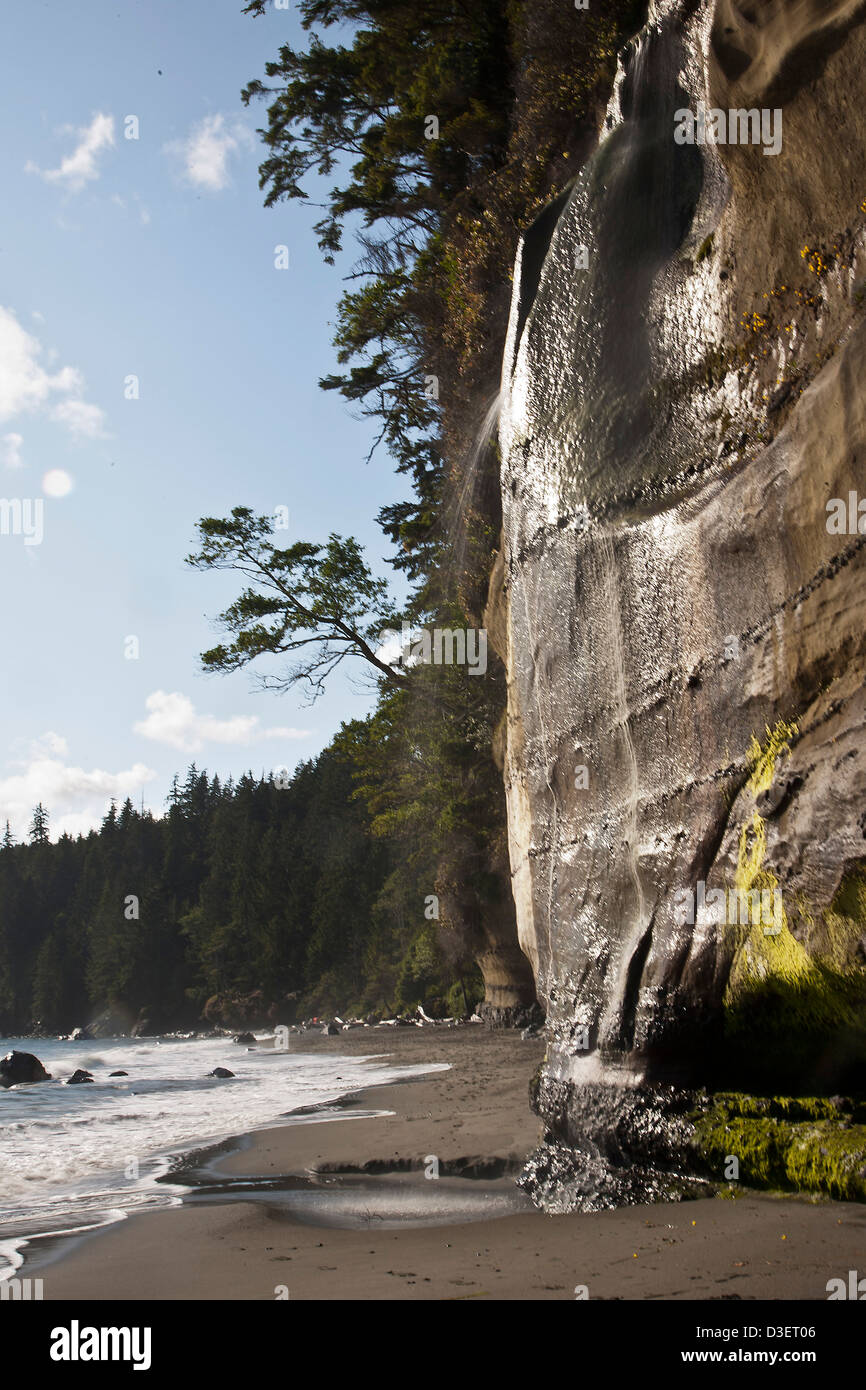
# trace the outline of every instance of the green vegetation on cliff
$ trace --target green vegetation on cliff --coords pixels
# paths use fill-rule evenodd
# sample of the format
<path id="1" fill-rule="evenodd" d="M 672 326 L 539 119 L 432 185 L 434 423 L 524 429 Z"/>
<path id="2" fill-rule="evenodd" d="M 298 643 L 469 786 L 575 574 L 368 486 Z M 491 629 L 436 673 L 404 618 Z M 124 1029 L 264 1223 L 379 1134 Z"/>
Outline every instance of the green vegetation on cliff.
<path id="1" fill-rule="evenodd" d="M 722 1084 L 791 1088 L 795 1094 L 831 1086 L 863 1090 L 862 1059 L 866 1052 L 866 961 L 862 943 L 866 942 L 866 867 L 855 863 L 844 875 L 831 902 L 821 912 L 809 903 L 786 904 L 780 894 L 781 919 L 769 932 L 761 921 L 740 927 L 724 1000 L 723 1039 L 717 1070 Z M 778 880 L 767 861 L 766 821 L 756 808 L 740 831 L 736 886 L 738 894 L 778 890 Z M 796 723 L 778 722 L 774 729 L 767 729 L 764 745 L 753 738 L 748 757 L 751 769 L 747 790 L 755 798 L 772 788 L 778 764 L 799 733 Z M 796 908 L 796 933 L 790 916 Z"/>

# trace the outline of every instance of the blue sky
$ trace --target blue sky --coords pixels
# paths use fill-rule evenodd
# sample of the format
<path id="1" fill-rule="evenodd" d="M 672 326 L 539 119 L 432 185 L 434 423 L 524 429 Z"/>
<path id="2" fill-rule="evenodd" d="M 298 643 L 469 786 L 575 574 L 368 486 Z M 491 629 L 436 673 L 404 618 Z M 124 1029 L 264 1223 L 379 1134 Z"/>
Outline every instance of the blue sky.
<path id="1" fill-rule="evenodd" d="M 236 594 L 233 576 L 197 572 L 184 565 L 201 515 L 225 515 L 235 505 L 290 510 L 289 537 L 323 541 L 331 530 L 358 536 L 381 573 L 389 547 L 373 521 L 380 505 L 404 493 L 385 454 L 364 465 L 372 433 L 335 393 L 322 393 L 316 382 L 335 366 L 331 342 L 336 305 L 353 255 L 323 266 L 311 229 L 318 210 L 287 203 L 266 212 L 257 183 L 263 103 L 244 108 L 239 93 L 281 43 L 303 42 L 295 11 L 270 8 L 264 19 L 241 14 L 241 0 L 88 0 L 86 5 L 36 3 L 6 9 L 0 76 L 0 498 L 30 504 L 0 537 L 4 659 L 0 676 L 0 822 L 8 816 L 19 839 L 41 798 L 52 815 L 52 836 L 97 825 L 113 794 L 161 812 L 171 776 L 193 761 L 221 775 L 282 767 L 316 754 L 342 722 L 373 705 L 370 680 L 346 666 L 314 706 L 302 692 L 261 693 L 249 673 L 202 675 L 197 655 L 216 640 L 212 619 Z M 275 246 L 289 247 L 289 270 L 275 269 Z"/>

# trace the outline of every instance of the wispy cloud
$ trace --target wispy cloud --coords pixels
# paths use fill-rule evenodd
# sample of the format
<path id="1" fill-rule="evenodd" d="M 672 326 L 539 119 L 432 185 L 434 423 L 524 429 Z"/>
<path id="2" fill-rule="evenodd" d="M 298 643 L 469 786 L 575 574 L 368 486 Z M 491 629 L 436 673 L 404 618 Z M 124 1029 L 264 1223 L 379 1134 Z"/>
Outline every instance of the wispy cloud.
<path id="1" fill-rule="evenodd" d="M 52 408 L 50 416 L 53 421 L 63 424 L 77 438 L 95 438 L 104 437 L 106 432 L 104 426 L 105 415 L 101 408 L 78 399 L 69 399 L 59 403 Z"/>
<path id="2" fill-rule="evenodd" d="M 51 756 L 64 757 L 68 755 L 68 744 L 66 739 L 53 731 L 48 731 L 34 740 L 30 744 L 31 755 L 35 757 L 50 755 Z"/>
<path id="3" fill-rule="evenodd" d="M 100 156 L 115 145 L 114 117 L 100 112 L 94 115 L 89 125 L 77 128 L 69 127 L 64 128 L 77 136 L 77 142 L 72 152 L 65 157 L 56 169 L 41 169 L 30 160 L 25 167 L 26 171 L 38 174 L 46 181 L 57 184 L 73 194 L 82 191 L 88 183 L 98 179 L 100 171 L 98 165 Z"/>
<path id="4" fill-rule="evenodd" d="M 22 327 L 13 311 L 0 306 L 0 424 L 26 412 L 32 412 L 46 405 L 52 405 L 49 415 L 77 436 L 95 437 L 104 434 L 105 412 L 83 399 L 84 382 L 81 372 L 67 365 L 52 373 L 46 370 L 42 363 L 43 349 L 37 338 Z M 17 440 L 20 447 L 21 435 L 9 434 L 4 442 Z M 58 396 L 64 398 L 52 404 L 52 399 Z"/>
<path id="5" fill-rule="evenodd" d="M 159 690 L 148 696 L 145 702 L 148 716 L 134 725 L 135 732 L 154 741 L 188 752 L 198 751 L 208 742 L 245 746 L 268 739 L 299 739 L 309 736 L 309 731 L 288 727 L 261 728 L 258 716 L 235 716 L 224 719 L 197 713 L 192 701 L 180 692 L 166 692 Z"/>
<path id="6" fill-rule="evenodd" d="M 181 161 L 183 176 L 191 185 L 214 192 L 222 191 L 230 182 L 229 161 L 241 146 L 251 146 L 253 142 L 249 129 L 237 122 L 228 125 L 223 115 L 215 114 L 206 117 L 194 125 L 186 138 L 166 145 L 166 151 Z"/>
<path id="7" fill-rule="evenodd" d="M 23 436 L 15 431 L 5 434 L 0 442 L 0 456 L 5 467 L 15 469 L 23 467 L 23 459 L 21 455 L 21 447 L 23 443 Z"/>

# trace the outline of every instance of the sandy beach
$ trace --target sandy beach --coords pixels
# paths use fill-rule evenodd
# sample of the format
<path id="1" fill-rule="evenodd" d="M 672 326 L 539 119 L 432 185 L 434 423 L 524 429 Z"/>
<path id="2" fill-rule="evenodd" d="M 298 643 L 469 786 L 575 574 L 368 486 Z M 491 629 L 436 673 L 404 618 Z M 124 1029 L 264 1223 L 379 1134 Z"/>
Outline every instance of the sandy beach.
<path id="1" fill-rule="evenodd" d="M 312 1114 L 199 1154 L 183 1206 L 137 1216 L 88 1237 L 31 1244 L 22 1273 L 43 1277 L 45 1300 L 274 1300 L 574 1299 L 578 1289 L 591 1299 L 667 1300 L 758 1299 L 826 1300 L 828 1279 L 866 1268 L 866 1209 L 859 1205 L 755 1194 L 554 1217 L 524 1206 L 510 1176 L 538 1139 L 539 1125 L 528 1104 L 528 1082 L 543 1056 L 543 1042 L 477 1028 L 451 1031 L 426 1029 L 305 1038 L 296 1045 L 346 1055 L 386 1053 L 398 1063 L 448 1062 L 449 1070 L 353 1095 L 329 1120 Z M 425 1210 L 442 1214 L 453 1202 L 477 1200 L 480 1192 L 491 1206 L 511 1212 L 453 1224 L 422 1224 Z M 287 1193 L 312 1191 L 316 1210 L 287 1210 Z M 414 1215 L 395 1227 L 386 1220 L 392 1197 Z"/>

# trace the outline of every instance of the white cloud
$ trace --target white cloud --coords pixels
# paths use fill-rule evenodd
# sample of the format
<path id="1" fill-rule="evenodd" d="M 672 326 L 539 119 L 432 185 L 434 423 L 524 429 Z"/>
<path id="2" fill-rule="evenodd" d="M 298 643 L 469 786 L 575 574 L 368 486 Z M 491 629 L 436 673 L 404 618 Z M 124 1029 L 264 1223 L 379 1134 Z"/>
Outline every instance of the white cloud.
<path id="1" fill-rule="evenodd" d="M 260 728 L 258 716 L 236 716 L 224 719 L 197 713 L 191 700 L 178 691 L 170 693 L 159 690 L 148 696 L 145 702 L 148 717 L 134 725 L 135 732 L 156 742 L 162 743 L 186 752 L 197 752 L 207 742 L 245 746 L 267 739 L 297 739 L 307 737 L 310 731 L 284 727 Z"/>
<path id="2" fill-rule="evenodd" d="M 64 833 L 75 835 L 99 826 L 112 797 L 121 802 L 128 796 L 135 800 L 145 784 L 155 780 L 157 773 L 142 763 L 136 763 L 131 768 L 114 773 L 96 769 L 90 771 L 64 763 L 67 752 L 66 740 L 50 731 L 33 743 L 29 760 L 21 764 L 21 770 L 0 780 L 0 825 L 8 818 L 19 839 L 25 839 L 35 805 L 41 802 L 49 812 L 52 840 Z"/>
<path id="3" fill-rule="evenodd" d="M 46 181 L 58 184 L 73 193 L 79 192 L 90 182 L 99 177 L 98 158 L 105 150 L 113 147 L 115 143 L 114 130 L 114 117 L 100 112 L 95 114 L 89 125 L 76 128 L 65 128 L 77 135 L 78 141 L 73 151 L 62 160 L 58 168 L 44 170 L 29 161 L 25 171 L 39 174 Z"/>
<path id="4" fill-rule="evenodd" d="M 33 757 L 39 757 L 45 755 L 53 755 L 59 757 L 64 757 L 68 755 L 68 745 L 66 739 L 52 731 L 47 732 L 31 742 L 30 749 Z"/>
<path id="5" fill-rule="evenodd" d="M 53 373 L 47 371 L 41 360 L 43 349 L 38 339 L 23 328 L 13 311 L 0 306 L 0 422 L 9 421 L 21 413 L 33 411 L 49 403 L 52 397 L 59 395 L 65 397 L 50 410 L 51 418 L 62 424 L 76 436 L 95 437 L 104 433 L 104 412 L 98 407 L 82 400 L 84 382 L 81 372 L 68 365 Z"/>
<path id="6" fill-rule="evenodd" d="M 76 438 L 96 438 L 105 436 L 104 422 L 105 418 L 103 410 L 99 407 L 78 399 L 68 399 L 55 405 L 50 412 L 50 419 L 66 426 Z"/>
<path id="7" fill-rule="evenodd" d="M 183 140 L 173 142 L 166 146 L 166 150 L 182 161 L 184 176 L 193 186 L 216 192 L 224 189 L 230 183 L 229 158 L 243 145 L 252 145 L 252 137 L 247 128 L 236 122 L 229 128 L 222 114 L 215 114 L 204 118 L 193 126 L 188 136 Z"/>
<path id="8" fill-rule="evenodd" d="M 21 447 L 23 443 L 23 436 L 14 432 L 9 432 L 0 441 L 0 452 L 2 452 L 2 460 L 4 465 L 9 468 L 23 468 L 23 460 L 21 456 Z"/>

